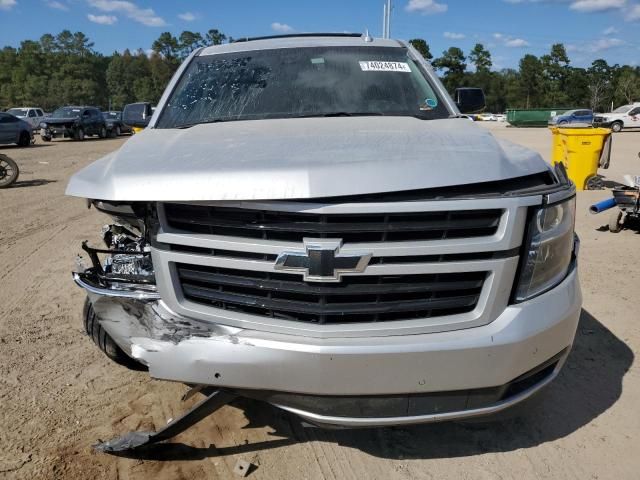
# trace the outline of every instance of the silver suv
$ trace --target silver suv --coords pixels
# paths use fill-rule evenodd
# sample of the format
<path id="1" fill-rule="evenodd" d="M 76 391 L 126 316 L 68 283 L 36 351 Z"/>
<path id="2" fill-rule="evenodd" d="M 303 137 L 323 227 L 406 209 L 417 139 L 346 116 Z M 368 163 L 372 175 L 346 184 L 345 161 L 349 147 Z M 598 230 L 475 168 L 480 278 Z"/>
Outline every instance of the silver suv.
<path id="1" fill-rule="evenodd" d="M 104 247 L 82 245 L 92 263 L 76 270 L 75 282 L 89 293 L 84 316 L 88 333 L 108 355 L 119 362 L 144 364 L 154 378 L 210 387 L 269 402 L 318 425 L 367 426 L 429 422 L 491 414 L 518 403 L 549 383 L 558 373 L 572 345 L 582 305 L 576 266 L 577 240 L 574 234 L 575 190 L 560 170 L 554 171 L 538 154 L 503 140 L 463 118 L 428 63 L 406 42 L 349 35 L 318 35 L 250 40 L 196 50 L 177 71 L 150 120 L 125 118 L 126 124 L 149 126 L 117 150 L 74 175 L 66 194 L 84 198 L 115 221 L 103 229 Z"/>

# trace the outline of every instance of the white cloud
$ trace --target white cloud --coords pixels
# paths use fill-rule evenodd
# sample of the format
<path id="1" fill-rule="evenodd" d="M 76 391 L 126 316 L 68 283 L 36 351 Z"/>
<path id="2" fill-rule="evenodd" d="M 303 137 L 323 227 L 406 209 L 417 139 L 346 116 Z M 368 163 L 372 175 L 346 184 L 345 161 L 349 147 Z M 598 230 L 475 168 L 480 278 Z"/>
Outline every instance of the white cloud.
<path id="1" fill-rule="evenodd" d="M 596 12 L 604 12 L 614 10 L 623 10 L 627 5 L 629 0 L 503 0 L 504 2 L 512 4 L 534 3 L 561 4 L 568 4 L 570 9 L 579 12 L 591 13 Z"/>
<path id="2" fill-rule="evenodd" d="M 290 33 L 294 31 L 294 28 L 287 24 L 276 22 L 275 22 L 271 24 L 271 29 L 276 32 L 286 34 L 286 33 Z"/>
<path id="3" fill-rule="evenodd" d="M 13 8 L 17 3 L 16 0 L 0 0 L 0 9 L 3 10 L 9 10 Z"/>
<path id="4" fill-rule="evenodd" d="M 448 32 L 444 32 L 443 35 L 445 38 L 457 40 L 458 39 L 463 39 L 467 36 L 466 35 L 462 33 L 450 32 L 446 31 Z"/>
<path id="5" fill-rule="evenodd" d="M 570 44 L 566 46 L 568 52 L 593 53 L 598 53 L 613 48 L 625 45 L 626 42 L 618 38 L 602 38 L 580 44 Z"/>
<path id="6" fill-rule="evenodd" d="M 614 34 L 619 33 L 619 29 L 613 26 L 610 26 L 602 31 L 602 34 L 605 35 L 610 35 Z"/>
<path id="7" fill-rule="evenodd" d="M 494 33 L 492 37 L 503 45 L 507 47 L 514 48 L 521 48 L 530 46 L 529 42 L 521 38 L 514 37 L 500 33 Z"/>
<path id="8" fill-rule="evenodd" d="M 132 2 L 124 0 L 88 0 L 88 3 L 93 7 L 104 12 L 118 12 L 137 22 L 147 26 L 157 27 L 164 26 L 167 24 L 163 18 L 155 14 L 154 10 L 150 8 L 141 8 Z"/>
<path id="9" fill-rule="evenodd" d="M 439 3 L 435 0 L 409 0 L 409 2 L 405 8 L 406 11 L 411 12 L 418 12 L 424 15 L 443 13 L 448 10 L 448 5 L 443 3 Z"/>
<path id="10" fill-rule="evenodd" d="M 581 12 L 599 12 L 620 9 L 626 6 L 626 0 L 576 0 L 571 3 L 570 9 Z"/>
<path id="11" fill-rule="evenodd" d="M 112 15 L 98 15 L 88 14 L 87 17 L 91 22 L 103 25 L 112 25 L 116 23 L 117 21 L 117 17 Z"/>
<path id="12" fill-rule="evenodd" d="M 64 11 L 68 11 L 69 7 L 65 4 L 59 1 L 55 0 L 45 0 L 45 4 L 50 8 Z"/>
<path id="13" fill-rule="evenodd" d="M 626 13 L 625 20 L 630 21 L 636 21 L 640 20 L 640 4 L 637 4 L 632 6 L 628 9 Z"/>
<path id="14" fill-rule="evenodd" d="M 515 39 L 510 39 L 505 41 L 505 46 L 513 48 L 519 48 L 526 47 L 530 45 L 526 40 L 519 38 L 513 38 Z"/>
<path id="15" fill-rule="evenodd" d="M 178 17 L 183 20 L 189 22 L 196 20 L 196 15 L 190 12 L 183 12 L 185 13 L 178 14 Z"/>

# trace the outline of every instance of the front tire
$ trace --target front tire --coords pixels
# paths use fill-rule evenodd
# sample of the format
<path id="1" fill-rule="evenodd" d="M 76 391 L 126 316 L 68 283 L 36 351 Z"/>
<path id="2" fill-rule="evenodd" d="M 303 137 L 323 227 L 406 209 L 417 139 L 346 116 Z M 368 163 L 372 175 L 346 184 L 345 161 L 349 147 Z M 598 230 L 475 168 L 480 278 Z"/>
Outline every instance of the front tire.
<path id="1" fill-rule="evenodd" d="M 15 161 L 3 154 L 0 154 L 0 189 L 7 188 L 17 181 L 19 174 L 19 170 L 18 166 Z"/>
<path id="2" fill-rule="evenodd" d="M 113 340 L 102 327 L 98 320 L 92 305 L 88 298 L 86 298 L 83 309 L 83 318 L 86 333 L 105 355 L 114 362 L 133 370 L 143 370 L 147 369 L 143 365 L 129 357 Z"/>
<path id="3" fill-rule="evenodd" d="M 85 133 L 83 129 L 82 128 L 78 128 L 74 134 L 74 139 L 78 141 L 83 141 L 85 138 Z"/>
<path id="4" fill-rule="evenodd" d="M 623 126 L 622 122 L 614 122 L 613 124 L 612 122 L 611 129 L 612 131 L 617 133 L 623 130 Z"/>
<path id="5" fill-rule="evenodd" d="M 100 129 L 98 134 L 99 138 L 103 139 L 107 137 L 107 132 L 106 127 L 102 126 Z"/>

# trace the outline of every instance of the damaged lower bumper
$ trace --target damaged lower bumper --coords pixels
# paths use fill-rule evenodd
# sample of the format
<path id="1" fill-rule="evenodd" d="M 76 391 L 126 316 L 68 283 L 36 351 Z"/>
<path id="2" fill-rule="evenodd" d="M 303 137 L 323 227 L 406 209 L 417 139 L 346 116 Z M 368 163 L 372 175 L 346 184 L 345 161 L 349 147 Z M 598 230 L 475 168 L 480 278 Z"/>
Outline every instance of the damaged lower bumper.
<path id="1" fill-rule="evenodd" d="M 244 396 L 261 399 L 294 413 L 314 424 L 355 427 L 434 422 L 496 413 L 525 399 L 547 384 L 557 375 L 573 342 L 580 312 L 581 294 L 575 268 L 558 287 L 530 301 L 508 307 L 496 320 L 485 326 L 456 331 L 418 335 L 350 338 L 315 338 L 243 329 L 183 317 L 170 310 L 155 292 L 119 286 L 117 290 L 93 284 L 90 277 L 74 273 L 75 282 L 86 290 L 101 325 L 120 347 L 133 358 L 149 367 L 150 374 L 155 378 L 230 389 Z"/>

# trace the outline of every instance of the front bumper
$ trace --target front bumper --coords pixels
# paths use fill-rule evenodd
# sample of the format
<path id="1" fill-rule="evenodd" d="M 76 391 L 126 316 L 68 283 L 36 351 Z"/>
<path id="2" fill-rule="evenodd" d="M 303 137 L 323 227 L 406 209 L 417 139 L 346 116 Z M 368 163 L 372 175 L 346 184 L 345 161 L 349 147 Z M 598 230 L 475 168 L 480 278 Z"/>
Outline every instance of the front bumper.
<path id="1" fill-rule="evenodd" d="M 611 120 L 602 119 L 598 120 L 599 119 L 594 119 L 593 124 L 594 127 L 602 127 L 607 128 L 611 126 L 614 122 Z"/>
<path id="2" fill-rule="evenodd" d="M 75 130 L 74 127 L 68 126 L 49 126 L 45 128 L 40 127 L 40 134 L 42 137 L 59 138 L 73 138 Z"/>
<path id="3" fill-rule="evenodd" d="M 136 299 L 93 288 L 76 275 L 76 282 L 86 289 L 101 325 L 129 355 L 148 366 L 151 375 L 156 378 L 232 389 L 270 402 L 317 424 L 352 426 L 392 425 L 429 422 L 489 414 L 502 410 L 526 398 L 551 381 L 559 371 L 573 341 L 581 308 L 581 295 L 575 266 L 565 280 L 553 290 L 524 303 L 508 306 L 498 318 L 484 326 L 448 332 L 398 336 L 346 338 L 315 338 L 243 329 L 189 319 L 175 314 L 160 300 L 152 298 Z M 322 397 L 327 399 L 332 396 L 348 401 L 347 397 L 377 400 L 404 397 L 407 403 L 416 398 L 432 407 L 396 414 L 398 403 L 381 402 L 379 409 L 357 408 L 358 416 L 343 411 L 341 415 L 333 415 L 326 402 L 308 402 L 309 397 Z M 552 367 L 532 384 L 510 396 L 501 395 L 486 397 L 484 403 L 474 403 L 469 393 L 484 389 L 507 388 L 519 378 L 536 370 L 551 359 L 556 359 Z M 458 398 L 444 405 L 430 399 L 449 395 L 453 392 L 467 392 L 463 402 Z M 293 397 L 307 399 L 302 403 L 290 401 Z"/>

